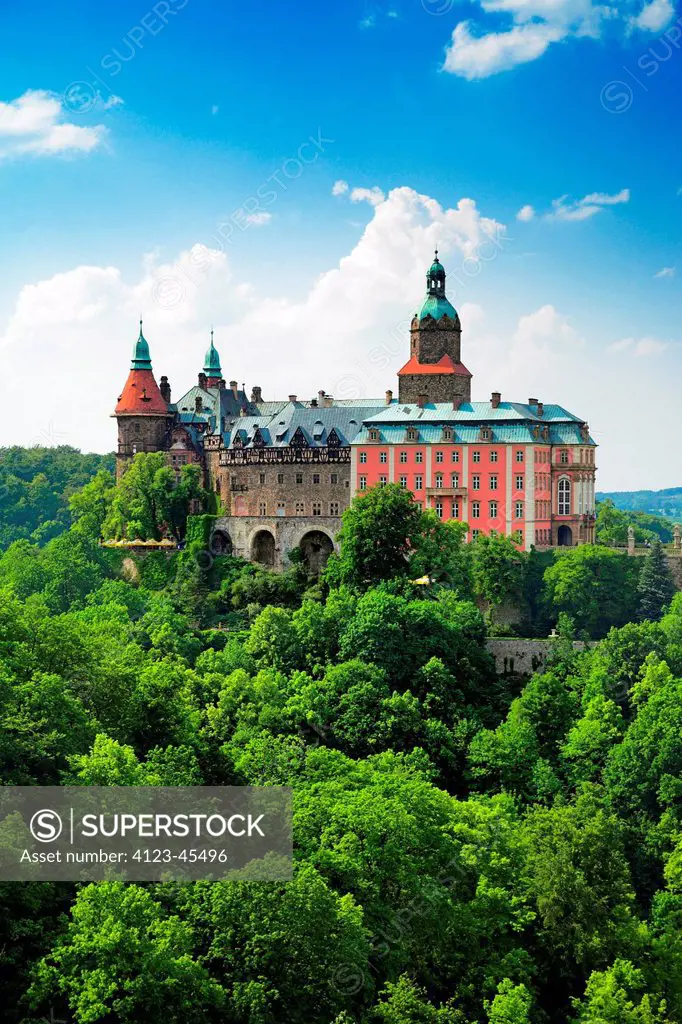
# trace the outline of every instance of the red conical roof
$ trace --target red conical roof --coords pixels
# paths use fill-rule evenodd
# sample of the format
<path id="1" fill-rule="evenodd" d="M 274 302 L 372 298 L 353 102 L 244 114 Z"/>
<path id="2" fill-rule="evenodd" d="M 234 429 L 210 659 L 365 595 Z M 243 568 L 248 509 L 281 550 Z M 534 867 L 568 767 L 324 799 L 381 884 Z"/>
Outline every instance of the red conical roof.
<path id="1" fill-rule="evenodd" d="M 434 374 L 452 374 L 472 377 L 472 375 L 462 363 L 455 363 L 449 355 L 445 354 L 437 363 L 420 363 L 415 354 L 398 372 L 398 376 L 403 375 Z"/>
<path id="2" fill-rule="evenodd" d="M 156 416 L 168 414 L 168 406 L 162 396 L 151 369 L 131 369 L 126 382 L 115 409 L 115 415 L 151 415 Z"/>

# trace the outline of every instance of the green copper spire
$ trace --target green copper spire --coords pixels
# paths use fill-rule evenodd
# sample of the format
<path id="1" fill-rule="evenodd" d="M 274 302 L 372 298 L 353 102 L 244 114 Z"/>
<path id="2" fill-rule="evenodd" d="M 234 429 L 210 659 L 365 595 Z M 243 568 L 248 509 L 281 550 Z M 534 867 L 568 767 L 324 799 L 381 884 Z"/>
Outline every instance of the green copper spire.
<path id="1" fill-rule="evenodd" d="M 454 320 L 458 317 L 457 312 L 446 297 L 445 292 L 445 284 L 446 276 L 444 268 L 438 258 L 438 250 L 436 250 L 433 262 L 426 274 L 427 290 L 426 296 L 418 314 L 419 319 L 423 321 L 428 315 L 437 320 L 446 315 Z"/>
<path id="2" fill-rule="evenodd" d="M 143 335 L 142 326 L 142 319 L 140 319 L 140 327 L 139 336 L 135 344 L 131 365 L 131 369 L 148 370 L 152 369 L 149 347 L 147 342 Z"/>
<path id="3" fill-rule="evenodd" d="M 214 345 L 213 338 L 213 329 L 211 329 L 211 340 L 210 345 L 206 353 L 204 363 L 204 373 L 211 378 L 222 378 L 222 373 L 219 354 Z"/>

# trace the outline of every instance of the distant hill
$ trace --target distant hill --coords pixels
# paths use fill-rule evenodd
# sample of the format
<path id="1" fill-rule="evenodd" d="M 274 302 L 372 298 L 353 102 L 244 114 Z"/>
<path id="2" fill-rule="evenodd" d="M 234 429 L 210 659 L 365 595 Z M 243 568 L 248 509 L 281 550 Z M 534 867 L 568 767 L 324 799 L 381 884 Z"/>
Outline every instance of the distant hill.
<path id="1" fill-rule="evenodd" d="M 678 521 L 682 521 L 682 486 L 655 491 L 649 490 L 613 492 L 599 492 L 596 497 L 599 502 L 610 498 L 616 507 L 627 511 L 646 512 L 650 514 L 666 517 Z"/>

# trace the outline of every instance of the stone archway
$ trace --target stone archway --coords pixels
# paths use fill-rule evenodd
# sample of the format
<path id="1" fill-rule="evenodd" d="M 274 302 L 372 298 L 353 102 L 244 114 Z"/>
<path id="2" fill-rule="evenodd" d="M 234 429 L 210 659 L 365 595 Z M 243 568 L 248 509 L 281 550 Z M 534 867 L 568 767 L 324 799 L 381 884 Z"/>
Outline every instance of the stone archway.
<path id="1" fill-rule="evenodd" d="M 253 538 L 251 546 L 251 559 L 269 568 L 274 568 L 275 562 L 275 537 L 267 530 L 258 530 Z"/>
<path id="2" fill-rule="evenodd" d="M 313 530 L 304 534 L 300 541 L 299 546 L 308 571 L 313 575 L 317 575 L 321 572 L 334 548 L 333 542 L 327 534 L 319 530 Z"/>
<path id="3" fill-rule="evenodd" d="M 559 546 L 573 546 L 573 537 L 571 528 L 568 525 L 564 524 L 558 527 L 557 541 Z"/>
<path id="4" fill-rule="evenodd" d="M 233 552 L 233 544 L 232 540 L 227 532 L 220 529 L 215 529 L 211 537 L 210 546 L 211 552 L 214 556 L 225 555 L 231 555 Z"/>

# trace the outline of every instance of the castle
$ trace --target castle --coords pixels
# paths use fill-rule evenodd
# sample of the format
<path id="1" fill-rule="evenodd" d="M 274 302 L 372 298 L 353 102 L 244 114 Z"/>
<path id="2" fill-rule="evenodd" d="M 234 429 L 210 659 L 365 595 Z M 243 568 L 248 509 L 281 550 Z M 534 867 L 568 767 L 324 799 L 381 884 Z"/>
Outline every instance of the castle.
<path id="1" fill-rule="evenodd" d="M 189 462 L 202 466 L 205 486 L 215 492 L 223 512 L 212 535 L 214 548 L 282 569 L 291 550 L 299 546 L 312 572 L 320 569 L 335 546 L 343 512 L 354 495 L 376 485 L 397 482 L 440 517 L 468 523 L 470 540 L 493 530 L 509 535 L 520 548 L 593 543 L 595 524 L 595 445 L 586 422 L 560 406 L 529 398 L 527 402 L 507 402 L 495 391 L 489 401 L 471 402 L 471 374 L 461 360 L 461 322 L 446 294 L 446 274 L 437 254 L 426 275 L 426 296 L 411 322 L 409 359 L 398 373 L 398 399 L 388 389 L 383 399 L 337 400 L 323 391 L 305 402 L 292 393 L 286 400 L 265 401 L 258 386 L 247 395 L 234 380 L 226 384 L 212 336 L 197 383 L 173 404 L 168 379 L 163 375 L 157 384 L 141 322 L 128 377 L 113 414 L 118 424 L 117 476 L 122 474 L 135 453 L 163 451 L 176 471 Z"/>

